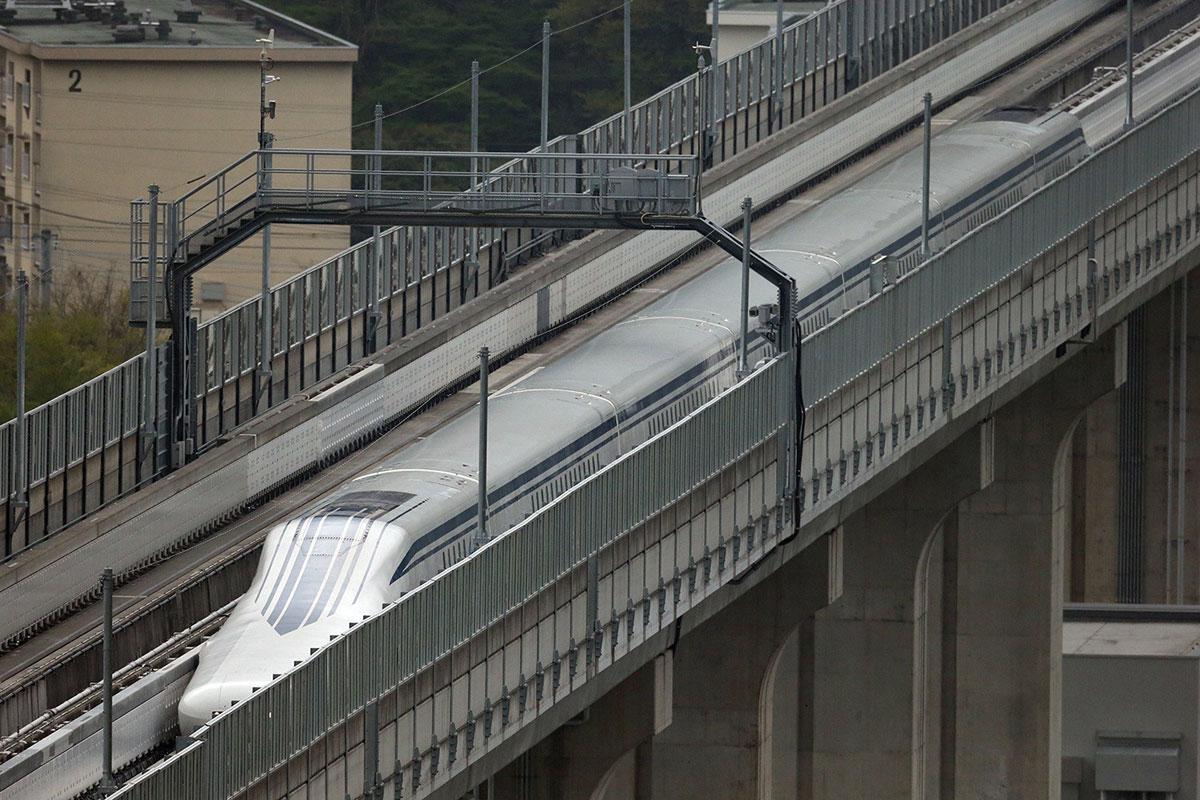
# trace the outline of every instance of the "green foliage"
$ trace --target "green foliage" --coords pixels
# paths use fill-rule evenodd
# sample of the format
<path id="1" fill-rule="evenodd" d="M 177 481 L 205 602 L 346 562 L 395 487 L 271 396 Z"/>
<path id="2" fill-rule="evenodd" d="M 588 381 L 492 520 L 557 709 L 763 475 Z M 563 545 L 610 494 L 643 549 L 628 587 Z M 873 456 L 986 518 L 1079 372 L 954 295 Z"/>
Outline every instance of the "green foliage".
<path id="1" fill-rule="evenodd" d="M 525 151 L 537 145 L 539 132 L 542 21 L 549 18 L 553 30 L 562 30 L 617 7 L 615 12 L 552 37 L 550 136 L 574 133 L 621 109 L 623 103 L 622 20 L 619 0 L 407 0 L 267 0 L 276 9 L 355 43 L 361 48 L 354 76 L 354 121 L 370 120 L 376 102 L 383 103 L 385 114 L 421 104 L 385 121 L 384 147 L 391 149 L 465 149 L 469 143 L 469 83 L 422 103 L 469 77 L 471 59 L 477 59 L 484 71 L 532 44 L 530 51 L 480 77 L 480 139 L 482 148 L 497 151 Z M 705 22 L 706 0 L 634 0 L 631 13 L 632 87 L 634 103 L 695 70 L 692 43 L 710 38 Z M 355 147 L 369 147 L 374 139 L 370 125 L 355 130 Z"/>
<path id="2" fill-rule="evenodd" d="M 30 409 L 67 391 L 106 371 L 144 348 L 143 332 L 130 329 L 126 318 L 128 306 L 127 293 L 114 291 L 108 283 L 92 283 L 78 275 L 70 275 L 48 309 L 42 309 L 31 299 L 27 331 L 26 408 Z M 10 296 L 0 310 L 0 420 L 12 419 L 16 413 L 17 330 L 15 300 Z"/>

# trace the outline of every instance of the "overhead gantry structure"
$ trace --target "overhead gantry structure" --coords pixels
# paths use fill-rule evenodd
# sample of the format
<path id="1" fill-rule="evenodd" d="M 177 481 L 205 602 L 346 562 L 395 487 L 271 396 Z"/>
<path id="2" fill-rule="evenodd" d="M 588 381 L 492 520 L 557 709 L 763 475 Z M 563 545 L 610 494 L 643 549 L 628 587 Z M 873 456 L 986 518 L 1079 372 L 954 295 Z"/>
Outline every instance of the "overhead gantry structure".
<path id="1" fill-rule="evenodd" d="M 131 214 L 132 322 L 171 327 L 166 390 L 167 430 L 151 432 L 151 438 L 164 439 L 174 468 L 193 456 L 194 411 L 189 377 L 195 353 L 188 312 L 191 280 L 197 272 L 271 224 L 321 224 L 351 226 L 432 225 L 473 229 L 510 226 L 543 229 L 693 230 L 747 265 L 778 290 L 779 321 L 794 318 L 795 281 L 702 212 L 700 159 L 693 154 L 478 153 L 417 151 L 262 149 L 249 153 L 176 200 L 160 203 L 153 192 L 150 201 L 134 201 Z M 799 346 L 795 330 L 776 338 L 780 352 Z"/>

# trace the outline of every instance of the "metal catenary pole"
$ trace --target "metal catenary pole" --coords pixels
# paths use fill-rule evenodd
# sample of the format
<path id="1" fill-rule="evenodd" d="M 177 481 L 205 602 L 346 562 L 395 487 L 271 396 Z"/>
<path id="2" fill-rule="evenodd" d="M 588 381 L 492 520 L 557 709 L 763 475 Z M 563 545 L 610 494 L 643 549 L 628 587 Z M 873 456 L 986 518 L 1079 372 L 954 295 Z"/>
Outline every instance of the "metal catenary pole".
<path id="1" fill-rule="evenodd" d="M 697 53 L 697 122 L 695 135 L 696 145 L 694 149 L 697 159 L 697 213 L 702 215 L 702 195 L 699 191 L 700 185 L 700 176 L 705 169 L 710 130 L 715 131 L 715 119 L 710 119 L 707 110 L 711 105 L 709 78 L 710 71 L 707 67 L 704 53 L 708 48 L 702 45 L 695 45 L 694 49 Z M 715 133 L 711 139 L 715 142 Z"/>
<path id="2" fill-rule="evenodd" d="M 751 221 L 753 204 L 750 196 L 742 200 L 741 206 L 743 213 L 743 250 L 741 284 L 741 297 L 739 309 L 740 323 L 740 337 L 737 373 L 739 378 L 748 373 L 749 303 L 749 285 L 751 250 Z"/>
<path id="3" fill-rule="evenodd" d="M 540 120 L 540 142 L 541 152 L 546 153 L 548 144 L 548 134 L 550 59 L 550 48 L 551 28 L 549 20 L 545 20 L 543 24 L 542 39 L 542 70 Z"/>
<path id="4" fill-rule="evenodd" d="M 24 508 L 26 502 L 25 491 L 25 482 L 27 455 L 25 451 L 26 439 L 26 358 L 27 354 L 26 337 L 28 310 L 28 277 L 22 269 L 17 273 L 16 284 L 17 306 L 17 333 L 16 442 L 14 459 L 16 468 L 14 477 L 16 492 L 16 508 Z"/>
<path id="5" fill-rule="evenodd" d="M 782 107 L 783 89 L 783 73 L 784 15 L 783 0 L 776 0 L 776 23 L 774 51 L 774 65 L 772 89 L 772 107 L 775 129 L 782 129 L 784 116 Z"/>
<path id="6" fill-rule="evenodd" d="M 1125 123 L 1127 127 L 1132 126 L 1134 121 L 1134 99 L 1133 95 L 1134 83 L 1133 56 L 1134 17 L 1133 8 L 1133 0 L 1126 0 L 1126 118 Z"/>
<path id="7" fill-rule="evenodd" d="M 930 254 L 930 188 L 931 166 L 932 112 L 932 94 L 927 92 L 924 96 L 923 153 L 921 252 L 924 257 Z"/>
<path id="8" fill-rule="evenodd" d="M 113 684 L 113 641 L 113 572 L 111 568 L 104 568 L 101 580 L 103 603 L 103 633 L 102 656 L 103 737 L 101 793 L 106 795 L 114 791 L 112 751 L 113 751 L 113 711 L 112 706 Z"/>
<path id="9" fill-rule="evenodd" d="M 487 480 L 487 438 L 488 404 L 489 351 L 486 346 L 479 350 L 480 363 L 479 370 L 480 394 L 479 423 L 478 477 L 478 502 L 477 506 L 478 524 L 476 537 L 477 545 L 482 545 L 488 541 L 487 521 L 488 515 Z"/>
<path id="10" fill-rule="evenodd" d="M 710 50 L 714 64 L 718 63 L 719 55 L 719 28 L 720 30 L 719 16 L 721 0 L 713 0 L 712 5 L 712 15 Z"/>
<path id="11" fill-rule="evenodd" d="M 270 282 L 271 225 L 264 225 L 262 235 L 260 297 L 260 335 L 258 380 L 256 384 L 255 403 L 256 413 L 265 410 L 270 405 L 270 388 L 272 376 L 272 318 Z M 264 170 L 261 179 L 263 188 L 271 188 L 271 159 L 270 150 L 273 143 L 274 135 L 265 131 L 262 135 L 263 163 Z"/>
<path id="12" fill-rule="evenodd" d="M 625 146 L 626 152 L 633 153 L 633 131 L 631 111 L 631 11 L 631 0 L 624 0 L 623 17 L 623 55 L 624 77 L 624 101 L 623 124 Z"/>
<path id="13" fill-rule="evenodd" d="M 471 66 L 471 97 L 470 120 L 470 148 L 472 153 L 479 153 L 479 84 L 480 70 L 478 60 L 473 60 Z M 476 291 L 478 291 L 479 267 L 478 256 L 480 237 L 478 227 L 472 227 L 469 232 L 470 240 L 470 262 L 475 273 Z M 476 187 L 480 182 L 478 158 L 473 155 L 471 159 L 471 187 Z"/>
<path id="14" fill-rule="evenodd" d="M 146 300 L 147 306 L 143 385 L 143 411 L 142 428 L 143 446 L 146 450 L 146 458 L 153 473 L 154 443 L 156 435 L 157 405 L 154 391 L 157 375 L 156 327 L 157 313 L 158 208 L 160 190 L 158 184 L 150 184 L 149 189 L 149 223 Z"/>
<path id="15" fill-rule="evenodd" d="M 377 335 L 379 319 L 379 278 L 383 269 L 383 260 L 381 226 L 373 225 L 371 256 L 367 272 L 367 310 L 365 321 L 364 349 L 368 353 L 374 353 L 377 347 Z M 377 102 L 374 111 L 374 148 L 377 152 L 383 150 L 383 106 Z M 378 195 L 382 190 L 382 156 L 376 155 L 374 161 L 373 188 Z"/>
<path id="16" fill-rule="evenodd" d="M 269 407 L 273 349 L 271 345 L 272 333 L 270 284 L 270 265 L 271 225 L 263 227 L 262 240 L 260 306 L 259 361 L 253 399 L 255 414 Z M 273 46 L 274 30 L 272 29 L 266 38 L 255 40 L 262 45 L 259 62 L 260 70 L 259 85 L 260 89 L 259 108 L 260 121 L 258 143 L 263 153 L 260 163 L 262 170 L 260 177 L 260 188 L 269 189 L 271 185 L 271 150 L 274 136 L 266 131 L 265 124 L 268 117 L 274 119 L 274 103 L 267 104 L 266 87 L 280 78 L 267 74 L 274 62 L 268 55 L 268 49 Z"/>

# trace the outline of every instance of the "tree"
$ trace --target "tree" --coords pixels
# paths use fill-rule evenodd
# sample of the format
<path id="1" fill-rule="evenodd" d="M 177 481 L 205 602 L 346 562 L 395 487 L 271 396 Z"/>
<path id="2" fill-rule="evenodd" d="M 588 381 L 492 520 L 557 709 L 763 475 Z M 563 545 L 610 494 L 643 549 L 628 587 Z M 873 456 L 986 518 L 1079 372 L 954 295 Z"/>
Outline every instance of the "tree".
<path id="1" fill-rule="evenodd" d="M 384 124 L 385 149 L 465 149 L 469 143 L 469 62 L 476 58 L 486 72 L 480 80 L 480 141 L 484 150 L 523 151 L 536 147 L 540 136 L 541 24 L 547 18 L 556 32 L 551 41 L 550 135 L 573 134 L 623 108 L 622 14 L 619 0 L 531 0 L 497 3 L 492 0 L 444 0 L 436 4 L 418 0 L 306 0 L 268 0 L 271 6 L 359 45 L 360 55 L 354 72 L 354 121 L 369 121 L 376 102 L 382 102 L 386 114 L 402 111 Z M 631 4 L 634 102 L 682 78 L 696 69 L 691 43 L 708 40 L 704 0 L 636 0 Z M 370 147 L 374 139 L 370 125 L 355 130 L 355 147 Z M 523 49 L 530 49 L 510 61 L 505 61 Z"/>
<path id="2" fill-rule="evenodd" d="M 31 304 L 26 337 L 26 408 L 30 409 L 76 387 L 127 359 L 144 348 L 144 334 L 130 328 L 127 321 L 128 293 L 115 291 L 111 283 L 89 280 L 84 275 L 67 275 L 47 310 Z M 0 421 L 16 417 L 17 324 L 15 304 L 10 302 L 0 311 Z"/>

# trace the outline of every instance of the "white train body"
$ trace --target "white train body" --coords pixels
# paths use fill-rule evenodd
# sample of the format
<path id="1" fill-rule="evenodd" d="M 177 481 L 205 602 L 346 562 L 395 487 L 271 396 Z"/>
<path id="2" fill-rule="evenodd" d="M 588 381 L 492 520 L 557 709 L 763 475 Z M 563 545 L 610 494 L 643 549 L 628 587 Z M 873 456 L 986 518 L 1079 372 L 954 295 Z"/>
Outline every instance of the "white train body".
<path id="1" fill-rule="evenodd" d="M 471 552 L 476 530 L 477 409 L 457 417 L 430 436 L 403 449 L 268 533 L 255 579 L 224 626 L 203 647 L 196 672 L 180 704 L 180 726 L 186 734 L 307 657 L 319 647 Z M 731 258 L 551 363 L 496 392 L 490 399 L 488 486 L 491 533 L 501 533 L 569 487 L 673 423 L 734 382 L 741 264 Z M 867 298 L 871 259 L 887 253 L 902 272 L 916 263 L 921 223 L 921 152 L 909 153 L 754 242 L 757 249 L 798 281 L 802 329 L 809 332 Z M 1065 114 L 1027 122 L 1002 118 L 961 125 L 933 139 L 932 234 L 937 247 L 993 216 L 1078 160 L 1087 150 L 1077 122 Z M 751 303 L 773 302 L 773 290 L 755 278 Z M 768 343 L 756 335 L 753 350 L 760 357 Z"/>

